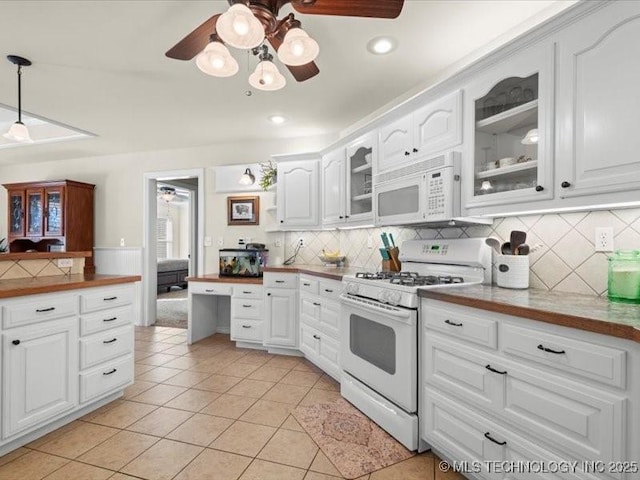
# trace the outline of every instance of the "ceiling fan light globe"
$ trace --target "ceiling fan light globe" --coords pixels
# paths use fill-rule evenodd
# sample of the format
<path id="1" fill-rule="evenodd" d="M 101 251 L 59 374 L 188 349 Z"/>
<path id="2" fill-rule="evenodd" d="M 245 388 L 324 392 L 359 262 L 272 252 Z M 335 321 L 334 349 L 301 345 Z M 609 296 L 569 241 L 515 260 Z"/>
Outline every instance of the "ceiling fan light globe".
<path id="1" fill-rule="evenodd" d="M 249 77 L 249 83 L 256 89 L 267 91 L 274 91 L 283 88 L 286 84 L 286 79 L 278 70 L 275 64 L 266 60 L 259 63 L 253 73 Z"/>
<path id="2" fill-rule="evenodd" d="M 263 25 L 246 5 L 239 3 L 233 5 L 223 14 L 218 19 L 216 25 L 216 32 L 224 42 L 236 48 L 243 49 L 250 49 L 258 46 L 263 42 L 265 34 Z"/>
<path id="3" fill-rule="evenodd" d="M 205 48 L 196 58 L 196 64 L 201 71 L 206 74 L 218 77 L 227 77 L 235 75 L 239 71 L 239 66 L 237 62 L 223 44 L 219 42 L 211 42 Z"/>
<path id="4" fill-rule="evenodd" d="M 21 143 L 34 143 L 30 136 L 29 132 L 27 128 L 23 123 L 18 121 L 11 125 L 9 129 L 2 137 Z"/>
<path id="5" fill-rule="evenodd" d="M 278 57 L 281 62 L 287 65 L 294 66 L 304 65 L 315 60 L 319 53 L 319 44 L 314 40 L 303 30 L 299 28 L 292 28 L 286 34 L 282 44 L 278 50 Z"/>

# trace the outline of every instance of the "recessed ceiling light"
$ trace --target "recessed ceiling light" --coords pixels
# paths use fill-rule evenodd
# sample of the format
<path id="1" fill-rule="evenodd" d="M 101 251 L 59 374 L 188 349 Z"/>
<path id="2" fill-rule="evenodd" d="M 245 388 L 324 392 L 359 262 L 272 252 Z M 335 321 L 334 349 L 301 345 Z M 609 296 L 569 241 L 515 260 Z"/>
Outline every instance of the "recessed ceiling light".
<path id="1" fill-rule="evenodd" d="M 372 53 L 377 55 L 381 55 L 388 54 L 396 48 L 397 44 L 396 40 L 391 37 L 376 37 L 369 41 L 367 45 L 368 51 Z"/>
<path id="2" fill-rule="evenodd" d="M 283 124 L 287 119 L 284 116 L 280 115 L 272 115 L 269 117 L 269 121 L 277 125 Z"/>

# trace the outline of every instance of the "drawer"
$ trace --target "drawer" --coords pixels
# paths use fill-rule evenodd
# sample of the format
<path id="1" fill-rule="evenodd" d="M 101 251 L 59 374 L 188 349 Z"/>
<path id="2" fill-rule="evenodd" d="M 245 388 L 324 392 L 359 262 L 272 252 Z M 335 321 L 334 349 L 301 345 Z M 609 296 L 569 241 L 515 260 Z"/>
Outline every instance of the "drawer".
<path id="1" fill-rule="evenodd" d="M 273 273 L 265 272 L 263 279 L 263 283 L 265 287 L 276 288 L 284 288 L 297 289 L 298 285 L 297 274 L 285 273 Z"/>
<path id="2" fill-rule="evenodd" d="M 133 355 L 127 355 L 101 365 L 89 371 L 80 374 L 80 399 L 81 403 L 87 402 L 96 398 L 113 393 L 124 388 L 133 383 L 134 373 L 134 364 Z"/>
<path id="3" fill-rule="evenodd" d="M 319 283 L 318 280 L 308 277 L 300 277 L 299 282 L 299 291 L 302 293 L 318 294 Z"/>
<path id="4" fill-rule="evenodd" d="M 501 347 L 505 353 L 546 365 L 572 374 L 625 389 L 626 381 L 626 355 L 625 351 L 551 333 L 539 329 L 503 324 L 501 328 Z"/>
<path id="5" fill-rule="evenodd" d="M 129 325 L 99 333 L 80 339 L 80 369 L 90 368 L 104 362 L 133 352 L 134 341 L 133 326 Z"/>
<path id="6" fill-rule="evenodd" d="M 321 301 L 320 326 L 321 330 L 335 339 L 339 339 L 340 333 L 340 326 L 341 308 L 339 303 L 337 304 L 332 301 Z"/>
<path id="7" fill-rule="evenodd" d="M 422 321 L 428 328 L 442 332 L 454 337 L 494 349 L 497 349 L 497 321 L 467 313 L 469 309 L 464 309 L 449 305 L 445 308 L 441 308 L 440 305 L 428 300 L 421 301 L 421 311 L 420 313 Z"/>
<path id="8" fill-rule="evenodd" d="M 300 327 L 300 350 L 304 353 L 306 358 L 316 363 L 317 363 L 319 356 L 319 346 L 320 336 L 318 331 L 307 325 L 303 324 Z"/>
<path id="9" fill-rule="evenodd" d="M 242 286 L 233 286 L 233 297 L 238 298 L 245 298 L 262 299 L 263 295 L 263 291 L 262 286 L 256 285 L 246 285 Z"/>
<path id="10" fill-rule="evenodd" d="M 128 286 L 114 287 L 88 291 L 80 295 L 81 313 L 93 312 L 118 306 L 133 304 L 135 299 L 135 289 L 133 285 Z"/>
<path id="11" fill-rule="evenodd" d="M 77 315 L 78 311 L 78 299 L 77 295 L 61 295 L 47 294 L 45 295 L 37 295 L 21 298 L 23 299 L 8 302 L 2 307 L 3 313 L 3 327 L 6 329 L 18 326 L 30 324 L 53 319 Z"/>
<path id="12" fill-rule="evenodd" d="M 80 331 L 82 336 L 90 335 L 96 333 L 106 330 L 126 325 L 133 325 L 134 321 L 133 306 L 126 306 L 89 314 L 82 315 L 80 321 Z"/>
<path id="13" fill-rule="evenodd" d="M 300 300 L 300 321 L 317 329 L 319 325 L 321 312 L 321 303 L 318 298 L 319 297 L 311 296 L 301 295 Z"/>
<path id="14" fill-rule="evenodd" d="M 238 341 L 244 341 L 256 343 L 263 343 L 263 320 L 249 320 L 233 318 L 231 320 L 231 340 Z"/>
<path id="15" fill-rule="evenodd" d="M 231 296 L 233 292 L 233 288 L 230 284 L 211 282 L 189 282 L 189 293 L 192 294 L 218 295 Z"/>
<path id="16" fill-rule="evenodd" d="M 330 338 L 326 335 L 322 334 L 320 335 L 319 350 L 319 365 L 323 370 L 334 378 L 340 378 L 340 345 L 337 341 Z"/>
<path id="17" fill-rule="evenodd" d="M 232 298 L 231 303 L 231 318 L 254 319 L 261 319 L 263 315 L 263 303 L 262 299 L 257 300 L 255 299 L 242 299 Z"/>
<path id="18" fill-rule="evenodd" d="M 339 301 L 339 297 L 342 291 L 342 286 L 341 282 L 330 280 L 320 280 L 319 285 L 319 294 L 324 298 Z"/>

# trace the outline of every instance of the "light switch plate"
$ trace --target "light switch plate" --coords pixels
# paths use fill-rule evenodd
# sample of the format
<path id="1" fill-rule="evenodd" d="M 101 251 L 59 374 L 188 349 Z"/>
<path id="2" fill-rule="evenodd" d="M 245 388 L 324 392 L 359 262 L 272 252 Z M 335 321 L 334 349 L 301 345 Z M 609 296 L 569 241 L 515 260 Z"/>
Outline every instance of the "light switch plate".
<path id="1" fill-rule="evenodd" d="M 61 258 L 57 260 L 57 266 L 60 268 L 72 268 L 73 266 L 73 259 L 69 258 Z"/>

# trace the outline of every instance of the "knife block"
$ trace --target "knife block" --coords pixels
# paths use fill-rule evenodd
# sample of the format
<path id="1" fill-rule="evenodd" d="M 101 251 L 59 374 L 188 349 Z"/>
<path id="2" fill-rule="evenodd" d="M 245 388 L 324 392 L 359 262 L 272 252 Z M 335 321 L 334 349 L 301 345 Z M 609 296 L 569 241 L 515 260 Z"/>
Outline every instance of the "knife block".
<path id="1" fill-rule="evenodd" d="M 398 247 L 386 248 L 390 258 L 389 260 L 382 260 L 382 271 L 401 272 L 401 263 L 398 258 L 399 252 Z"/>

